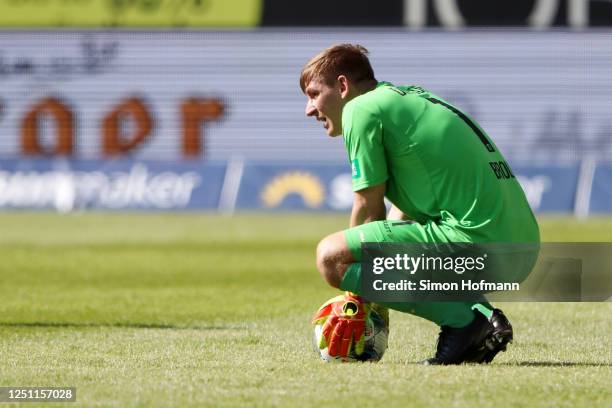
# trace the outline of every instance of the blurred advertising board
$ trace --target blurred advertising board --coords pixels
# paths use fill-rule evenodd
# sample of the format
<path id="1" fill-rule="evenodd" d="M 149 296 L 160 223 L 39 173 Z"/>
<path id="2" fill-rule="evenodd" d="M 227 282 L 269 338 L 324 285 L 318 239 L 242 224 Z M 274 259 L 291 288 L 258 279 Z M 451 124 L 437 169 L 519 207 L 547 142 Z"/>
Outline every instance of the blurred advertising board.
<path id="1" fill-rule="evenodd" d="M 86 209 L 109 210 L 170 210 L 193 209 L 216 209 L 225 175 L 225 163 L 215 164 L 196 162 L 171 163 L 167 162 L 141 162 L 129 160 L 103 161 L 25 160 L 1 160 L 0 165 L 0 208 L 11 209 L 53 209 L 59 212 L 68 212 Z"/>
<path id="2" fill-rule="evenodd" d="M 596 166 L 593 176 L 592 185 L 592 189 L 590 201 L 590 211 L 594 213 L 612 213 L 612 163 L 601 163 Z"/>
<path id="3" fill-rule="evenodd" d="M 353 201 L 350 170 L 347 166 L 327 164 L 315 165 L 245 164 L 242 179 L 236 203 L 236 208 L 275 210 L 273 209 L 294 210 L 343 210 L 350 209 Z"/>
<path id="4" fill-rule="evenodd" d="M 284 0 L 265 0 L 262 21 L 263 26 L 377 26 L 381 27 L 404 26 L 414 29 L 429 27 L 438 27 L 451 30 L 473 27 L 528 27 L 536 29 L 544 29 L 554 27 L 569 27 L 576 28 L 612 26 L 612 3 L 604 0 L 524 0 L 502 1 L 478 0 L 387 0 L 382 7 L 380 3 L 364 0 L 311 0 L 307 2 L 292 2 Z"/>
<path id="5" fill-rule="evenodd" d="M 263 0 L 78 0 L 74 1 L 58 0 L 0 0 L 0 27 L 82 27 L 86 28 L 105 27 L 157 27 L 161 28 L 178 27 L 250 27 L 259 25 Z"/>
<path id="6" fill-rule="evenodd" d="M 335 210 L 350 211 L 353 201 L 350 167 L 341 165 L 302 165 L 246 164 L 237 200 L 236 207 L 241 209 L 322 210 Z M 535 166 L 513 166 L 516 176 L 521 184 L 532 209 L 537 212 L 548 212 L 571 213 L 574 209 L 579 170 L 578 164 L 569 164 L 565 165 Z M 608 169 L 608 174 L 612 174 L 612 169 Z"/>
<path id="7" fill-rule="evenodd" d="M 467 27 L 528 27 L 538 29 L 557 27 L 586 28 L 612 25 L 612 4 L 605 0 L 519 0 L 498 2 L 486 0 L 386 0 L 383 5 L 367 0 L 312 0 L 305 2 L 281 0 L 11 0 L 0 0 L 0 26 L 9 27 L 144 27 L 157 28 L 180 27 L 222 27 L 239 28 L 259 26 L 276 26 L 289 27 L 298 26 L 333 27 L 354 26 L 397 27 L 404 26 L 413 29 L 428 27 L 438 27 L 451 30 Z"/>
<path id="8" fill-rule="evenodd" d="M 350 166 L 342 164 L 320 164 L 304 163 L 282 164 L 251 162 L 236 158 L 226 162 L 113 160 L 15 160 L 0 160 L 0 209 L 45 209 L 65 212 L 90 209 L 101 210 L 217 210 L 230 213 L 236 210 L 301 211 L 350 211 L 353 201 Z M 609 181 L 612 177 L 612 165 L 604 163 L 590 170 L 579 164 L 539 166 L 514 166 L 514 173 L 523 187 L 528 201 L 535 212 L 575 213 L 583 205 L 584 216 L 592 212 L 612 212 L 612 189 Z"/>
<path id="9" fill-rule="evenodd" d="M 534 211 L 538 211 L 568 213 L 573 211 L 574 207 L 579 175 L 579 164 L 566 164 L 564 165 L 528 166 L 513 166 L 513 170 L 524 191 L 530 205 Z"/>
<path id="10" fill-rule="evenodd" d="M 336 162 L 346 157 L 341 139 L 329 139 L 318 122 L 304 116 L 305 98 L 298 85 L 299 72 L 308 58 L 333 43 L 349 41 L 368 46 L 378 80 L 423 86 L 463 109 L 480 123 L 509 161 L 544 164 L 579 161 L 586 152 L 600 159 L 612 157 L 612 119 L 608 107 L 612 105 L 612 87 L 608 86 L 612 64 L 612 32 L 543 32 L 509 31 L 411 32 L 402 30 L 265 30 L 250 32 L 233 31 L 223 32 L 0 32 L 0 157 L 44 157 L 56 155 L 79 159 L 125 156 L 145 160 L 178 160 L 185 157 L 212 160 L 226 160 L 238 154 L 251 161 L 317 161 Z"/>

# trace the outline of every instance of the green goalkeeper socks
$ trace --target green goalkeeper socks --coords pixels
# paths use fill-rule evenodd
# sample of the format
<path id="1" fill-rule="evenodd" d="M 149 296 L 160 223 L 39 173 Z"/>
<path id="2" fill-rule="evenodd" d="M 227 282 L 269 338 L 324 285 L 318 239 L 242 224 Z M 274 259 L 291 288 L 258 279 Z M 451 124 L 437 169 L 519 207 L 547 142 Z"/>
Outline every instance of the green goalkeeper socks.
<path id="1" fill-rule="evenodd" d="M 488 319 L 490 319 L 493 314 L 493 306 L 489 303 L 485 301 L 484 302 L 476 303 L 472 305 L 471 309 L 475 311 L 478 311 L 484 315 Z"/>

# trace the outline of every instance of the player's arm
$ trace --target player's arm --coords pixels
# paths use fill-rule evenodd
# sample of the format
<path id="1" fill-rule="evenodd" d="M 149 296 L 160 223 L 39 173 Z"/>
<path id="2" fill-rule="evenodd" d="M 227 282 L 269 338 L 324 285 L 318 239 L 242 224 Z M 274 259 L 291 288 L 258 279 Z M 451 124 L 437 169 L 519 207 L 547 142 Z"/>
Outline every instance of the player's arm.
<path id="1" fill-rule="evenodd" d="M 359 104 L 350 103 L 345 106 L 342 116 L 343 133 L 352 169 L 352 188 L 354 192 L 353 205 L 350 220 L 350 228 L 369 222 L 382 220 L 386 219 L 386 209 L 384 199 L 388 177 L 387 166 L 387 156 L 382 135 L 383 134 L 379 111 L 375 106 L 369 106 L 363 103 Z"/>
<path id="2" fill-rule="evenodd" d="M 386 183 L 383 183 L 373 186 L 354 192 L 354 198 L 350 221 L 350 227 L 354 227 L 366 223 L 374 221 L 383 220 L 386 218 L 386 209 L 384 199 Z"/>

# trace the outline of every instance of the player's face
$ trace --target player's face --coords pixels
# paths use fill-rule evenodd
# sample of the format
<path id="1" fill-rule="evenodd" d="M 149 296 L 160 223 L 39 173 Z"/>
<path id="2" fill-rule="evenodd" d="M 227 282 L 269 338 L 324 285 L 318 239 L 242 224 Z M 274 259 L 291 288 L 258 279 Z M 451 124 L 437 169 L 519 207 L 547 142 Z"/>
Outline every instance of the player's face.
<path id="1" fill-rule="evenodd" d="M 312 79 L 305 89 L 305 93 L 307 97 L 307 102 L 305 112 L 307 116 L 311 116 L 319 121 L 324 122 L 323 126 L 326 130 L 328 136 L 337 136 L 342 134 L 342 110 L 345 103 L 343 96 L 343 89 L 340 81 L 336 81 L 335 85 L 331 87 L 318 79 Z"/>

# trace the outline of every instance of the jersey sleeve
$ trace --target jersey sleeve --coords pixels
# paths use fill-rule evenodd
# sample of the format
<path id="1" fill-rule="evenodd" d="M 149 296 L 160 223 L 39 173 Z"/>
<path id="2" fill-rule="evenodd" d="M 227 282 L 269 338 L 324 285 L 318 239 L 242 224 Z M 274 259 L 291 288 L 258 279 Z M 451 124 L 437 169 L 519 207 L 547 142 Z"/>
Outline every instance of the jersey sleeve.
<path id="1" fill-rule="evenodd" d="M 383 183 L 388 179 L 387 165 L 383 140 L 382 124 L 379 116 L 360 106 L 349 103 L 345 107 L 342 117 L 344 138 L 349 160 L 352 168 L 352 186 L 354 192 Z"/>

